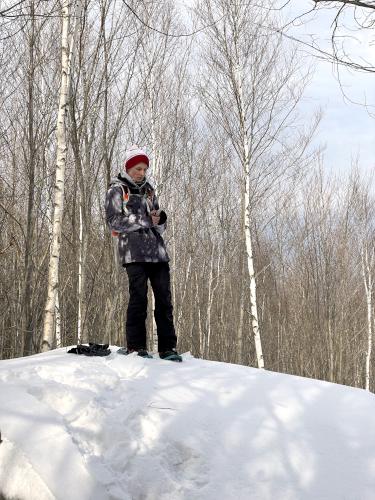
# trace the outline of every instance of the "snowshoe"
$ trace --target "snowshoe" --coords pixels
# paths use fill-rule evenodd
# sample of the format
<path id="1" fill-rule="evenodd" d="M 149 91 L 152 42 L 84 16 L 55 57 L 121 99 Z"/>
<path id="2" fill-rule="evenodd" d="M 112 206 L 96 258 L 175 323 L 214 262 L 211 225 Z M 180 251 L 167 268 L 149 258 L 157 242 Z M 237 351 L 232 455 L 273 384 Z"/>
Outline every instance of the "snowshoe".
<path id="1" fill-rule="evenodd" d="M 79 344 L 68 351 L 68 353 L 72 353 L 80 355 L 93 356 L 108 356 L 111 352 L 108 344 L 98 344 L 90 342 L 89 341 L 89 345 Z"/>
<path id="2" fill-rule="evenodd" d="M 118 351 L 117 349 L 117 353 L 125 355 L 128 355 L 132 353 L 136 352 L 138 356 L 145 358 L 153 358 L 153 356 L 149 354 L 147 350 L 142 348 L 138 349 L 120 348 Z"/>
<path id="3" fill-rule="evenodd" d="M 159 352 L 159 356 L 161 359 L 173 361 L 178 362 L 182 362 L 182 358 L 181 355 L 178 354 L 177 350 L 173 348 L 174 349 L 166 350 L 168 351 Z"/>

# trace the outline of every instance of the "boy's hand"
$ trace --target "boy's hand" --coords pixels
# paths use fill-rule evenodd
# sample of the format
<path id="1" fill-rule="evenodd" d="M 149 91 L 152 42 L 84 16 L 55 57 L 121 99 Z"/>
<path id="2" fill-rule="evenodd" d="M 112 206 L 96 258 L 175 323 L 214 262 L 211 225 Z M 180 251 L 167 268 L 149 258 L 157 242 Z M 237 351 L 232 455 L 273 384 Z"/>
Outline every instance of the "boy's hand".
<path id="1" fill-rule="evenodd" d="M 152 220 L 153 225 L 158 225 L 160 221 L 160 210 L 154 210 L 150 212 Z"/>

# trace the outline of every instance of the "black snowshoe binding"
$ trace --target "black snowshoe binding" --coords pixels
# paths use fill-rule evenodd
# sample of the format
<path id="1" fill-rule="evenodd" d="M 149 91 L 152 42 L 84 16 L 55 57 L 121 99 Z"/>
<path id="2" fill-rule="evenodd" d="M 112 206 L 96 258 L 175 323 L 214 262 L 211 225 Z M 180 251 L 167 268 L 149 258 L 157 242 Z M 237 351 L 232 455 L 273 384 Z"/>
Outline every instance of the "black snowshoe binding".
<path id="1" fill-rule="evenodd" d="M 79 344 L 75 347 L 69 350 L 68 353 L 72 353 L 81 355 L 92 356 L 108 356 L 111 352 L 109 348 L 109 344 L 98 344 L 90 342 L 89 345 Z"/>

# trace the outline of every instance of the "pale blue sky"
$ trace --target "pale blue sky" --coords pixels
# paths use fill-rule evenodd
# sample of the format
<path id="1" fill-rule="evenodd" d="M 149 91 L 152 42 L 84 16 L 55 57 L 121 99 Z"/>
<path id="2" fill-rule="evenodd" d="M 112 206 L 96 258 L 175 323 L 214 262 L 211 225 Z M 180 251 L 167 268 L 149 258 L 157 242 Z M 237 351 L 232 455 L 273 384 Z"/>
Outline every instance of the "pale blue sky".
<path id="1" fill-rule="evenodd" d="M 325 147 L 325 165 L 339 172 L 346 171 L 350 168 L 352 160 L 359 156 L 359 164 L 365 171 L 375 167 L 375 74 L 365 74 L 340 67 L 340 81 L 348 100 L 344 96 L 337 78 L 337 73 L 331 63 L 320 61 L 312 56 L 305 59 L 314 61 L 315 71 L 311 82 L 306 89 L 301 108 L 306 110 L 306 116 L 312 113 L 314 108 L 321 107 L 323 111 L 323 117 L 317 134 L 314 143 Z M 303 18 L 293 26 L 288 29 L 288 33 L 309 42 L 312 34 L 320 48 L 331 52 L 331 41 L 332 25 L 337 9 L 324 9 Z M 367 59 L 375 66 L 375 59 L 373 42 L 374 38 L 374 32 L 370 30 L 354 31 L 352 9 L 348 9 L 342 20 L 349 29 L 339 31 L 339 35 L 351 35 L 351 39 L 345 37 L 345 48 L 355 60 L 359 61 L 361 57 Z M 291 20 L 312 8 L 311 0 L 292 0 L 284 10 L 283 15 L 284 19 Z M 365 107 L 350 102 L 349 100 L 361 103 L 366 102 L 372 106 L 373 117 L 371 117 Z M 299 47 L 303 53 L 315 54 L 313 50 Z M 279 0 L 280 5 L 286 1 Z"/>

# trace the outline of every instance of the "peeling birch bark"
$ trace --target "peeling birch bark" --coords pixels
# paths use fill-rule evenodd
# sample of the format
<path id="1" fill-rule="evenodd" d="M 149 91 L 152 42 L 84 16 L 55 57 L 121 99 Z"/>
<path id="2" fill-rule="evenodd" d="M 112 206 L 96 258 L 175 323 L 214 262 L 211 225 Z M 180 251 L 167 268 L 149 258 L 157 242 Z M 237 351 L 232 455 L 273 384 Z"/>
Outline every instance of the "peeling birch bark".
<path id="1" fill-rule="evenodd" d="M 255 344 L 258 368 L 264 368 L 264 362 L 259 325 L 257 307 L 256 280 L 255 275 L 251 229 L 250 182 L 250 153 L 249 140 L 247 132 L 247 122 L 246 115 L 244 111 L 244 101 L 242 85 L 242 74 L 240 64 L 238 64 L 237 70 L 238 84 L 239 102 L 241 118 L 243 149 L 244 154 L 243 163 L 243 167 L 245 178 L 244 224 L 248 271 L 250 282 L 250 287 L 249 294 L 252 331 Z"/>
<path id="2" fill-rule="evenodd" d="M 46 351 L 52 348 L 55 341 L 55 325 L 56 295 L 58 291 L 59 281 L 59 268 L 61 241 L 62 222 L 64 205 L 65 171 L 67 151 L 66 130 L 66 120 L 68 108 L 68 99 L 70 83 L 70 69 L 73 56 L 74 41 L 80 15 L 80 8 L 81 4 L 79 0 L 77 6 L 75 26 L 74 34 L 71 39 L 71 43 L 69 44 L 70 4 L 70 0 L 63 0 L 62 7 L 61 63 L 61 78 L 59 104 L 56 135 L 57 141 L 57 148 L 56 171 L 54 191 L 54 206 L 52 224 L 52 237 L 49 266 L 48 279 L 48 286 L 44 317 L 42 345 L 42 351 Z"/>
<path id="3" fill-rule="evenodd" d="M 365 367 L 365 389 L 370 392 L 371 372 L 372 342 L 373 332 L 372 325 L 373 321 L 372 314 L 373 307 L 372 302 L 373 287 L 372 272 L 374 262 L 375 248 L 372 249 L 370 261 L 367 248 L 364 251 L 363 248 L 361 252 L 362 262 L 362 272 L 366 294 L 367 314 L 367 347 Z"/>

